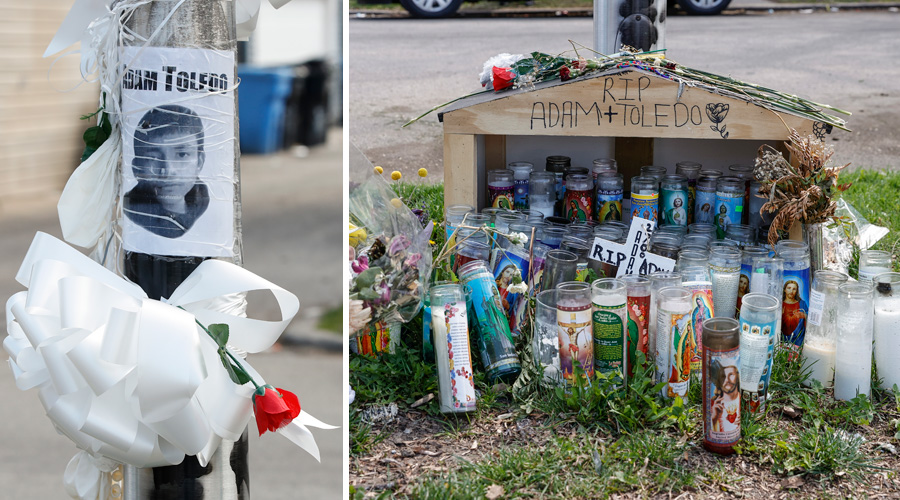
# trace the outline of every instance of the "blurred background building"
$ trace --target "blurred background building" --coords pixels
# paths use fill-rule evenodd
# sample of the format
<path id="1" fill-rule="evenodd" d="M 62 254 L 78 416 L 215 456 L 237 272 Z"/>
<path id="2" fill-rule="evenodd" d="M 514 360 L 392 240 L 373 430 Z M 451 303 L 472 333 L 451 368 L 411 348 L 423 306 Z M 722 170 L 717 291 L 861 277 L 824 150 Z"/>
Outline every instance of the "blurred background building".
<path id="1" fill-rule="evenodd" d="M 94 123 L 78 119 L 98 109 L 98 90 L 96 84 L 82 82 L 79 76 L 80 55 L 71 53 L 45 58 L 40 57 L 75 0 L 0 0 L 0 208 L 37 196 L 58 196 L 68 177 L 78 165 L 83 148 L 82 133 Z M 277 11 L 263 0 L 257 28 L 249 42 L 240 43 L 239 52 L 239 76 L 246 78 L 239 90 L 241 122 L 241 149 L 246 153 L 270 153 L 296 145 L 315 146 L 324 143 L 328 128 L 341 122 L 342 38 L 342 2 L 338 0 L 303 0 L 289 3 Z"/>

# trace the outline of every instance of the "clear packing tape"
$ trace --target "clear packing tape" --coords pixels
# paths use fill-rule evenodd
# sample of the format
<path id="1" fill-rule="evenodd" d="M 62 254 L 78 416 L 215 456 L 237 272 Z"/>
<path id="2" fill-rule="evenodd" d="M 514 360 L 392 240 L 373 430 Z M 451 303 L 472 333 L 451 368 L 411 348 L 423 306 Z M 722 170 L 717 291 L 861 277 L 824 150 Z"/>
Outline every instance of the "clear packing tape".
<path id="1" fill-rule="evenodd" d="M 223 440 L 238 440 L 252 415 L 252 386 L 233 383 L 222 366 L 215 343 L 197 324 L 229 323 L 231 334 L 228 347 L 256 353 L 271 346 L 300 308 L 297 296 L 235 265 L 216 260 L 204 261 L 166 302 L 148 299 L 143 291 L 52 236 L 38 232 L 15 278 L 29 289 L 12 296 L 6 306 L 8 335 L 3 343 L 19 390 L 37 389 L 41 403 L 58 431 L 72 440 L 83 451 L 72 460 L 66 474 L 67 490 L 81 498 L 91 498 L 107 468 L 102 466 L 107 458 L 144 468 L 178 464 L 188 455 L 195 455 L 204 466 Z M 268 289 L 276 298 L 283 318 L 279 321 L 263 321 L 230 315 L 207 308 L 221 295 Z M 277 431 L 318 459 L 319 453 L 309 427 L 332 429 L 303 411 L 291 424 Z M 266 382 L 244 361 L 248 373 L 262 386 Z"/>

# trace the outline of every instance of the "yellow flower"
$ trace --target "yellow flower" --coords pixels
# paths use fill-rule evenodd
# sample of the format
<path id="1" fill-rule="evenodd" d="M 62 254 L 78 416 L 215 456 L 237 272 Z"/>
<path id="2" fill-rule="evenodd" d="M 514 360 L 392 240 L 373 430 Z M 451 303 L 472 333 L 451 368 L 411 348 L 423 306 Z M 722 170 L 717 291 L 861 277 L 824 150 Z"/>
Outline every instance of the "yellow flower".
<path id="1" fill-rule="evenodd" d="M 429 244 L 431 245 L 435 245 L 436 244 L 435 241 L 431 240 L 429 240 Z"/>
<path id="2" fill-rule="evenodd" d="M 395 181 L 397 181 L 401 179 L 402 175 L 399 171 L 393 171 L 391 174 L 391 179 Z"/>
<path id="3" fill-rule="evenodd" d="M 423 178 L 427 176 L 428 172 L 427 169 L 423 168 L 420 168 L 418 171 L 418 175 Z"/>
<path id="4" fill-rule="evenodd" d="M 352 247 L 356 247 L 361 243 L 365 242 L 367 238 L 367 233 L 365 229 L 360 227 L 355 226 L 354 224 L 350 223 L 349 226 L 349 243 Z"/>
<path id="5" fill-rule="evenodd" d="M 376 166 L 375 165 L 374 170 L 377 174 L 382 174 L 383 172 L 383 168 L 380 166 Z"/>
<path id="6" fill-rule="evenodd" d="M 403 204 L 402 205 L 402 201 L 398 198 L 394 198 L 391 200 L 391 204 L 396 208 L 401 208 Z"/>

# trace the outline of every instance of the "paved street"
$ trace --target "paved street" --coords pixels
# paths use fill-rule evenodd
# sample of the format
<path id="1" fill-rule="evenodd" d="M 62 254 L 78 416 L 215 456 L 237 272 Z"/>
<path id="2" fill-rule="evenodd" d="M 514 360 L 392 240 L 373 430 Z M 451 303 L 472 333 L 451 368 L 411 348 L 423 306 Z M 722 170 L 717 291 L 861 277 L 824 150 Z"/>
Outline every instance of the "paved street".
<path id="1" fill-rule="evenodd" d="M 796 13 L 702 17 L 672 16 L 666 22 L 668 57 L 682 64 L 768 86 L 851 111 L 850 133 L 835 130 L 830 139 L 837 149 L 834 160 L 872 168 L 900 168 L 900 93 L 896 82 L 900 81 L 900 67 L 893 63 L 900 55 L 898 40 L 900 14 L 886 11 L 840 13 Z M 423 166 L 434 174 L 440 173 L 442 153 L 441 126 L 434 113 L 406 129 L 399 129 L 404 122 L 439 104 L 479 89 L 478 78 L 483 62 L 498 53 L 560 52 L 571 49 L 570 39 L 588 45 L 593 38 L 591 18 L 534 18 L 530 19 L 350 20 L 350 138 L 373 163 L 408 174 Z"/>
<path id="2" fill-rule="evenodd" d="M 296 392 L 304 409 L 326 423 L 342 425 L 344 387 L 340 335 L 315 330 L 317 315 L 342 303 L 342 267 L 337 250 L 343 247 L 341 211 L 341 130 L 334 130 L 327 145 L 310 149 L 308 157 L 300 158 L 286 152 L 268 156 L 246 156 L 242 158 L 242 181 L 245 267 L 300 296 L 301 312 L 285 334 L 290 343 L 279 351 L 250 356 L 250 362 L 270 383 Z M 77 450 L 68 439 L 55 433 L 40 404 L 35 390 L 24 392 L 17 390 L 7 366 L 0 367 L 0 421 L 0 499 L 66 499 L 62 478 L 67 463 Z M 320 499 L 340 498 L 343 485 L 342 429 L 330 431 L 313 430 L 321 452 L 321 464 L 279 435 L 256 436 L 255 424 L 251 422 L 250 441 L 250 486 L 253 499 L 315 498 Z M 5 298 L 22 288 L 12 279 L 34 234 L 38 230 L 61 236 L 55 212 L 56 195 L 13 206 L 0 205 L 0 283 L 0 293 Z M 272 311 L 264 306 L 258 312 L 264 318 Z"/>

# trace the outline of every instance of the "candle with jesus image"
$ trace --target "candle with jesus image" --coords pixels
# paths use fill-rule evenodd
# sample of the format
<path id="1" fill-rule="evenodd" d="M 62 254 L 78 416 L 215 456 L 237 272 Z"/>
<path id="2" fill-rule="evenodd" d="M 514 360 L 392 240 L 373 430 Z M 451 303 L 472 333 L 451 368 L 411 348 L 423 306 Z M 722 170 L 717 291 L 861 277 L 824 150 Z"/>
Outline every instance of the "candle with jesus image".
<path id="1" fill-rule="evenodd" d="M 561 370 L 565 379 L 571 383 L 574 379 L 576 366 L 582 369 L 585 377 L 589 380 L 593 378 L 594 370 L 594 344 L 592 324 L 590 284 L 582 282 L 568 282 L 557 285 L 557 320 L 560 349 L 559 348 Z"/>
<path id="2" fill-rule="evenodd" d="M 702 376 L 702 383 L 704 436 L 703 445 L 707 450 L 724 455 L 733 453 L 733 447 L 740 439 L 741 434 L 740 427 L 740 342 L 738 321 L 731 318 L 714 318 L 704 322 Z"/>

